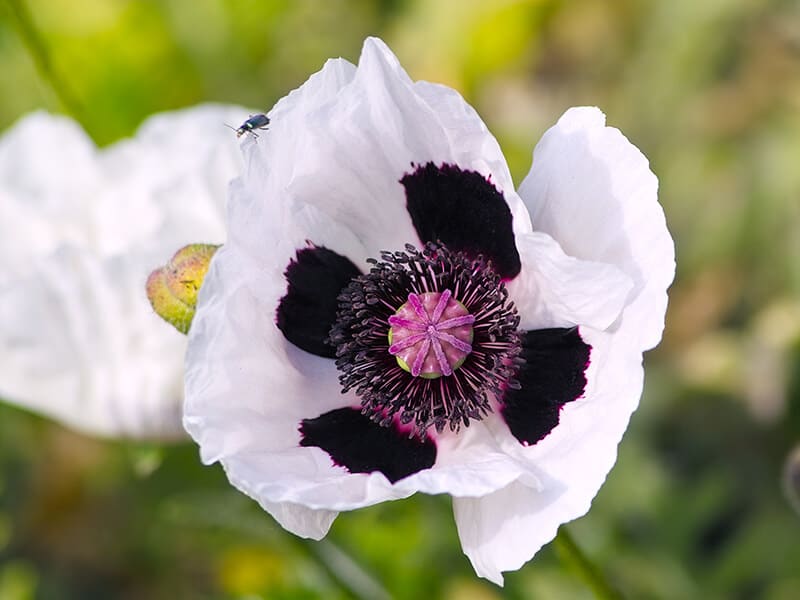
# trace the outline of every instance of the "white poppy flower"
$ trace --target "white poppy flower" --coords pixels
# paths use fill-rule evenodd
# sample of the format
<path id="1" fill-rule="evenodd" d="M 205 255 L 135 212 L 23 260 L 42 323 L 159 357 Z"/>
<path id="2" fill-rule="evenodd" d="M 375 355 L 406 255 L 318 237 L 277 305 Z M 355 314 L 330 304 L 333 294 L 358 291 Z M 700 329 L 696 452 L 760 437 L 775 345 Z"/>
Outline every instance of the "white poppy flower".
<path id="1" fill-rule="evenodd" d="M 142 438 L 160 438 L 184 435 L 181 425 L 182 381 L 185 338 L 154 314 L 143 291 L 149 272 L 165 262 L 180 245 L 196 241 L 220 242 L 224 240 L 224 201 L 228 182 L 242 167 L 236 136 L 224 124 L 238 124 L 248 113 L 242 108 L 210 105 L 150 117 L 134 137 L 99 151 L 74 121 L 40 112 L 25 117 L 0 139 L 0 398 L 93 434 Z"/>
<path id="2" fill-rule="evenodd" d="M 357 66 L 335 59 L 272 109 L 270 131 L 244 145 L 246 171 L 231 187 L 227 243 L 217 252 L 201 290 L 187 354 L 185 426 L 199 444 L 204 462 L 221 461 L 231 482 L 297 535 L 318 539 L 325 535 L 337 513 L 420 492 L 451 495 L 463 549 L 480 575 L 502 584 L 502 571 L 517 569 L 553 538 L 559 525 L 584 514 L 615 460 L 617 446 L 643 390 L 642 352 L 659 343 L 675 255 L 646 158 L 594 108 L 570 109 L 537 145 L 531 171 L 517 193 L 499 146 L 474 110 L 452 88 L 411 80 L 381 40 L 368 39 Z"/>

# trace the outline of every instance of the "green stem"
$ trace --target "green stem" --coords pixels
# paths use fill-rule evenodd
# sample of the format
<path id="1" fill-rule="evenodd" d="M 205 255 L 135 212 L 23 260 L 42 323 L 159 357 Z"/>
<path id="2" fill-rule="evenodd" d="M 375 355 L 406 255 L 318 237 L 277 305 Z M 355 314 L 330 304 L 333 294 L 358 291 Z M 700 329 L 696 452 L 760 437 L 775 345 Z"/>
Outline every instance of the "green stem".
<path id="1" fill-rule="evenodd" d="M 623 596 L 609 584 L 601 570 L 593 564 L 578 546 L 566 527 L 562 525 L 559 529 L 558 534 L 554 541 L 554 546 L 561 560 L 573 570 L 587 585 L 598 599 L 605 600 L 622 600 Z"/>
<path id="2" fill-rule="evenodd" d="M 66 111 L 86 128 L 82 118 L 83 112 L 79 103 L 57 71 L 51 57 L 47 44 L 36 28 L 29 9 L 24 0 L 6 0 L 13 21 L 23 42 L 33 59 L 40 76 L 50 85 Z"/>

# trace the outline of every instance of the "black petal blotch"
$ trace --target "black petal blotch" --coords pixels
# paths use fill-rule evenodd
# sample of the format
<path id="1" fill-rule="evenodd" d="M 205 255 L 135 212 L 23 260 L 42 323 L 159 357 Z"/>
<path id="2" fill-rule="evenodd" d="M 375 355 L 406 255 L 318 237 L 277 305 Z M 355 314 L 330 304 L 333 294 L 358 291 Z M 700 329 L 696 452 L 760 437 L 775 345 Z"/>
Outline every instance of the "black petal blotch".
<path id="1" fill-rule="evenodd" d="M 300 445 L 318 447 L 328 453 L 336 464 L 345 468 L 352 473 L 368 473 L 378 471 L 382 473 L 393 483 L 419 471 L 429 468 L 434 464 L 437 452 L 435 443 L 429 438 L 410 437 L 392 425 L 385 427 L 376 423 L 355 408 L 341 408 L 323 414 L 316 418 L 303 420 L 300 427 L 302 438 Z"/>
<path id="2" fill-rule="evenodd" d="M 336 319 L 338 304 L 337 298 L 342 289 L 354 278 L 361 274 L 358 268 L 347 258 L 325 247 L 312 246 L 300 250 L 286 268 L 285 277 L 288 283 L 287 292 L 280 301 L 276 313 L 277 326 L 289 342 L 310 353 L 327 358 L 335 358 L 335 347 L 327 342 L 328 334 Z"/>
<path id="3" fill-rule="evenodd" d="M 440 242 L 452 251 L 466 253 L 474 258 L 480 255 L 491 261 L 495 270 L 506 280 L 513 278 L 520 273 L 521 265 L 512 230 L 512 215 L 503 195 L 490 180 L 478 172 L 463 170 L 456 165 L 446 164 L 438 166 L 430 162 L 419 166 L 400 180 L 405 189 L 407 201 L 407 208 L 416 231 L 423 243 Z"/>
<path id="4" fill-rule="evenodd" d="M 583 341 L 577 328 L 557 328 L 528 331 L 522 335 L 522 350 L 520 357 L 524 360 L 517 375 L 520 389 L 508 389 L 503 398 L 502 414 L 514 436 L 524 445 L 532 445 L 547 436 L 559 424 L 559 414 L 563 405 L 580 397 L 584 392 L 587 382 L 585 373 L 589 364 L 591 347 Z"/>

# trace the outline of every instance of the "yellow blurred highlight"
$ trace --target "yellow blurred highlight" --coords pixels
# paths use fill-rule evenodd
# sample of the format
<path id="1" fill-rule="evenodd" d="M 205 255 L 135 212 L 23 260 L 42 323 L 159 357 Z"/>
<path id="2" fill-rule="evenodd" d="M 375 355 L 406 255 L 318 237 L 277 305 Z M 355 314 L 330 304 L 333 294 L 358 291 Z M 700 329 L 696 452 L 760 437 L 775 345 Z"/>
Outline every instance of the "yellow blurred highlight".
<path id="1" fill-rule="evenodd" d="M 731 331 L 717 331 L 705 335 L 690 344 L 686 344 L 684 351 L 677 359 L 678 370 L 686 382 L 703 389 L 729 393 L 735 393 L 743 387 L 743 376 L 741 368 L 743 363 L 742 337 L 738 333 Z"/>
<path id="2" fill-rule="evenodd" d="M 788 298 L 781 298 L 769 304 L 759 312 L 754 320 L 755 334 L 766 343 L 785 350 L 800 339 L 800 301 Z"/>
<path id="3" fill-rule="evenodd" d="M 44 29 L 62 34 L 67 33 L 74 35 L 90 35 L 102 30 L 114 27 L 122 15 L 124 7 L 121 3 L 108 2 L 104 0 L 81 0 L 81 10 L 76 10 L 73 0 L 49 0 L 45 2 L 31 2 L 31 8 L 34 12 L 37 23 Z"/>
<path id="4" fill-rule="evenodd" d="M 434 81 L 455 87 L 463 93 L 469 91 L 470 84 L 490 73 L 496 75 L 497 70 L 506 70 L 524 57 L 535 39 L 533 32 L 539 16 L 548 3 L 543 0 L 504 0 L 488 3 L 477 0 L 435 0 L 414 3 L 400 21 L 391 38 L 395 49 L 404 60 L 404 65 L 415 78 Z"/>
<path id="5" fill-rule="evenodd" d="M 24 561 L 10 561 L 0 566 L 0 599 L 5 600 L 33 600 L 36 596 L 36 590 L 38 583 L 38 575 L 33 566 Z"/>
<path id="6" fill-rule="evenodd" d="M 225 592 L 234 595 L 258 594 L 281 586 L 285 583 L 286 561 L 279 555 L 261 547 L 239 546 L 229 550 L 221 557 L 217 572 L 220 585 Z"/>

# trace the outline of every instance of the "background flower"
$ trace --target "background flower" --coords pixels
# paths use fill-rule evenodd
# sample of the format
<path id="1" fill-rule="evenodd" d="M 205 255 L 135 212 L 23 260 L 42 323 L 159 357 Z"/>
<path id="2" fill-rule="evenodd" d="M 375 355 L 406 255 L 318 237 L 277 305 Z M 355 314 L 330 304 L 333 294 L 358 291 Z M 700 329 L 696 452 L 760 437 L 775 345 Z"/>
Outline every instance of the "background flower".
<path id="1" fill-rule="evenodd" d="M 237 123 L 248 114 L 242 108 L 210 105 L 151 117 L 133 138 L 99 151 L 74 121 L 40 112 L 25 117 L 0 140 L 0 261 L 0 395 L 10 401 L 59 420 L 82 431 L 111 436 L 154 438 L 183 436 L 180 424 L 184 338 L 158 319 L 143 294 L 143 284 L 152 269 L 165 262 L 180 245 L 199 240 L 218 242 L 224 239 L 223 216 L 227 182 L 241 165 L 234 134 L 223 126 L 225 122 Z"/>

